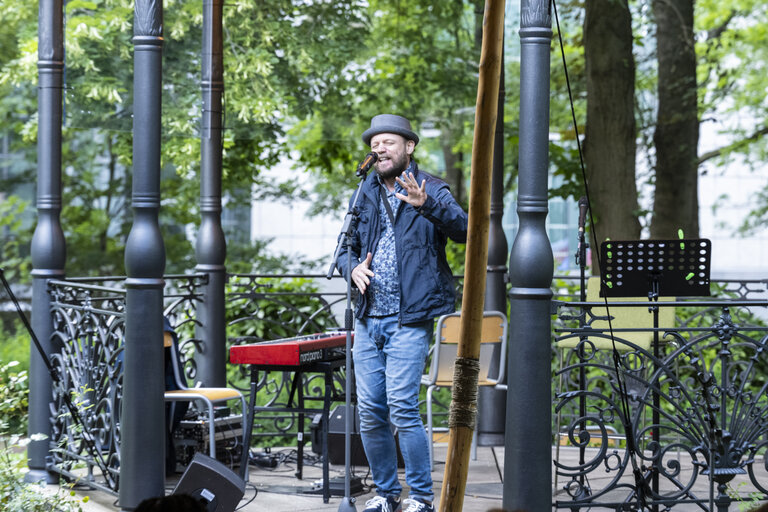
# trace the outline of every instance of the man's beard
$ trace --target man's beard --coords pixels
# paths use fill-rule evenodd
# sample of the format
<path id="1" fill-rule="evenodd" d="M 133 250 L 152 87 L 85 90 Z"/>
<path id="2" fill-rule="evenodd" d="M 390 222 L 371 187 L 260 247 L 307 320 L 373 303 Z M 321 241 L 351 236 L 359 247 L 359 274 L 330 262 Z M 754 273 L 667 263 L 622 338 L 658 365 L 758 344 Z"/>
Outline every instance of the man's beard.
<path id="1" fill-rule="evenodd" d="M 392 179 L 400 176 L 405 170 L 408 166 L 408 160 L 405 154 L 401 154 L 396 158 L 390 158 L 390 162 L 392 163 L 392 167 L 389 170 L 383 171 L 378 170 L 378 164 L 376 170 L 380 177 L 386 180 Z"/>

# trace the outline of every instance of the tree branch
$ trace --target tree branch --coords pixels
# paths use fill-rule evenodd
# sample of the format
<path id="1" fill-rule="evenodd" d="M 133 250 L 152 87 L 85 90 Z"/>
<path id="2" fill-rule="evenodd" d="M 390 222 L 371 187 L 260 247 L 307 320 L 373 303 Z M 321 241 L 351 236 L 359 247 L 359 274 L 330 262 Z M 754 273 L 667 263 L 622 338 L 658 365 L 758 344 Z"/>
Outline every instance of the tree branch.
<path id="1" fill-rule="evenodd" d="M 722 155 L 733 151 L 748 145 L 759 140 L 759 139 L 768 134 L 768 125 L 758 130 L 751 135 L 743 139 L 734 142 L 730 144 L 705 153 L 700 155 L 698 159 L 698 164 L 700 165 L 707 161 Z"/>
<path id="2" fill-rule="evenodd" d="M 723 23 L 718 26 L 711 29 L 707 31 L 707 42 L 718 39 L 727 29 L 730 23 L 738 13 L 738 11 L 734 9 L 730 13 Z"/>

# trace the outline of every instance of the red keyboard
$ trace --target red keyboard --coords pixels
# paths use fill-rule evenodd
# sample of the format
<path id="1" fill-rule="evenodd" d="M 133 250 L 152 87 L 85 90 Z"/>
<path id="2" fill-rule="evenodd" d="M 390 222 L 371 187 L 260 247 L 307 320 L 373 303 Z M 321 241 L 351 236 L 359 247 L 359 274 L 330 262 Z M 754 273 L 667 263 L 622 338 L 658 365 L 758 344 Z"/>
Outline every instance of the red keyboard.
<path id="1" fill-rule="evenodd" d="M 346 337 L 346 332 L 340 331 L 266 341 L 247 345 L 235 345 L 230 348 L 230 362 L 234 364 L 243 364 L 272 366 L 302 366 L 317 362 L 334 360 L 345 357 Z"/>

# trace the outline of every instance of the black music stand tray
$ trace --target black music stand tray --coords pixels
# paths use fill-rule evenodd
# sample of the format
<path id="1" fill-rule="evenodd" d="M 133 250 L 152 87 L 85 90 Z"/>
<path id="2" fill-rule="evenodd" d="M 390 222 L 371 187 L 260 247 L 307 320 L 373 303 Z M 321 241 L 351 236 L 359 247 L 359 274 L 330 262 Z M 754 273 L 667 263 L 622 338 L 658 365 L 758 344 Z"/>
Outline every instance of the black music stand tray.
<path id="1" fill-rule="evenodd" d="M 606 241 L 601 244 L 601 259 L 604 269 L 601 273 L 600 297 L 632 297 L 648 295 L 649 299 L 653 301 L 659 297 L 692 296 L 710 296 L 710 276 L 711 242 L 707 239 L 679 239 L 672 240 Z"/>
<path id="2" fill-rule="evenodd" d="M 649 310 L 653 315 L 653 355 L 658 360 L 660 356 L 659 349 L 659 297 L 698 296 L 710 296 L 710 279 L 711 241 L 707 239 L 679 239 L 677 240 L 647 240 L 617 241 L 607 240 L 601 244 L 600 254 L 602 263 L 600 296 L 617 298 L 647 296 L 649 300 Z M 658 393 L 654 389 L 652 422 L 658 425 L 660 401 Z M 654 460 L 651 476 L 651 485 L 655 493 L 659 493 L 659 471 Z M 652 440 L 658 443 L 660 439 L 658 429 L 653 429 Z"/>

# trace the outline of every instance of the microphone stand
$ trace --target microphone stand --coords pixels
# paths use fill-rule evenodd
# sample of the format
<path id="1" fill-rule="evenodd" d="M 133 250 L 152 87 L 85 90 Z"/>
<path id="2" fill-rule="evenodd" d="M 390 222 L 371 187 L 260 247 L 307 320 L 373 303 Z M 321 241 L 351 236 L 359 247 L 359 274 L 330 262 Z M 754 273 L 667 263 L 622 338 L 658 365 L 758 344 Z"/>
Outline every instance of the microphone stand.
<path id="1" fill-rule="evenodd" d="M 355 498 L 350 496 L 351 462 L 351 433 L 353 422 L 351 407 L 352 370 L 352 349 L 353 315 L 351 295 L 352 289 L 351 270 L 351 240 L 356 228 L 359 217 L 359 212 L 357 208 L 357 203 L 368 172 L 363 168 L 358 168 L 357 175 L 361 178 L 349 209 L 345 217 L 340 233 L 340 237 L 326 276 L 330 280 L 333 275 L 337 259 L 342 247 L 347 248 L 347 268 L 350 275 L 347 277 L 345 320 L 344 330 L 346 334 L 346 362 L 345 405 L 346 409 L 345 420 L 345 469 L 344 496 L 339 506 L 339 512 L 356 512 Z"/>
<path id="2" fill-rule="evenodd" d="M 96 465 L 102 473 L 104 478 L 111 487 L 116 483 L 110 472 L 108 466 L 94 440 L 90 431 L 72 401 L 69 391 L 64 389 L 61 396 L 74 422 L 81 427 L 81 434 L 86 448 L 92 457 Z M 20 317 L 34 344 L 54 383 L 61 386 L 62 380 L 57 368 L 53 366 L 50 359 L 45 352 L 40 342 L 26 317 L 21 309 L 20 305 L 5 276 L 4 269 L 0 267 L 0 279 L 13 303 L 17 312 Z"/>
<path id="3" fill-rule="evenodd" d="M 580 286 L 580 301 L 585 302 L 587 298 L 586 288 L 587 284 L 586 274 L 587 258 L 587 251 L 589 244 L 585 235 L 585 215 L 586 209 L 584 205 L 585 198 L 581 198 L 579 202 L 580 213 L 579 217 L 578 236 L 578 248 L 576 254 L 576 262 L 579 266 Z M 585 354 L 584 343 L 588 336 L 582 335 L 578 350 L 579 364 L 580 362 L 579 381 L 581 390 L 586 390 L 586 370 L 583 366 Z M 582 394 L 579 401 L 579 413 L 581 418 L 585 418 L 587 413 L 586 408 L 586 399 Z M 582 474 L 580 481 L 582 492 L 585 496 L 591 495 L 591 489 L 587 488 L 588 483 Z M 586 446 L 580 446 L 579 455 L 579 462 L 582 467 L 585 463 Z M 580 327 L 583 328 L 587 323 L 586 312 L 584 312 L 580 319 Z M 581 430 L 586 430 L 586 422 L 582 421 L 579 426 Z"/>

